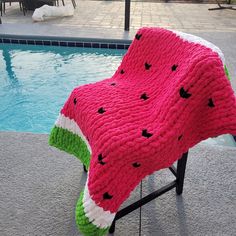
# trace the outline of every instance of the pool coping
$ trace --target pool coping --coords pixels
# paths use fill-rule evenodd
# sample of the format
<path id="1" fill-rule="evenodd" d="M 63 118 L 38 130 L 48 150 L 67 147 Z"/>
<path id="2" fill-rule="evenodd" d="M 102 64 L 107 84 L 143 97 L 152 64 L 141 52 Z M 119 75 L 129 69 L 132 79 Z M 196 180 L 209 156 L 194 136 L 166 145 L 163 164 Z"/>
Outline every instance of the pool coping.
<path id="1" fill-rule="evenodd" d="M 52 28 L 52 25 L 41 24 L 37 24 L 29 26 L 28 24 L 16 24 L 7 23 L 0 25 L 0 42 L 3 43 L 25 44 L 38 45 L 63 46 L 76 47 L 92 47 L 99 48 L 122 49 L 128 49 L 128 47 L 131 43 L 134 36 L 135 32 L 128 32 L 123 30 L 117 29 L 111 29 L 89 28 L 91 29 L 71 26 L 60 26 L 54 25 Z"/>
<path id="2" fill-rule="evenodd" d="M 114 39 L 92 38 L 67 37 L 46 36 L 24 35 L 4 34 L 0 34 L 0 43 L 15 44 L 39 45 L 50 46 L 76 47 L 96 48 L 111 49 L 128 49 L 132 41 L 130 40 Z"/>

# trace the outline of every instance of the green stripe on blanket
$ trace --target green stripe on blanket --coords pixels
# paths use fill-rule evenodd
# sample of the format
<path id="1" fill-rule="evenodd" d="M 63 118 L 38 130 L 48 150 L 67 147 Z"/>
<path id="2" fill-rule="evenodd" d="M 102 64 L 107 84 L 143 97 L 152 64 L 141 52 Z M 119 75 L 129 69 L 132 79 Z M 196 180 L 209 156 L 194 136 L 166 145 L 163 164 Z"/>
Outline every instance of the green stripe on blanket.
<path id="1" fill-rule="evenodd" d="M 231 80 L 231 78 L 227 67 L 226 66 L 225 64 L 224 68 L 226 75 L 229 80 Z"/>
<path id="2" fill-rule="evenodd" d="M 87 170 L 88 170 L 90 162 L 90 153 L 84 141 L 77 135 L 65 129 L 55 126 L 54 126 L 50 134 L 49 141 L 49 145 L 53 146 L 70 154 L 72 154 L 78 158 L 85 165 Z"/>
<path id="3" fill-rule="evenodd" d="M 109 228 L 110 227 L 104 228 L 100 228 L 95 225 L 91 222 L 89 221 L 88 217 L 86 217 L 84 210 L 83 203 L 83 199 L 84 191 L 82 191 L 80 195 L 80 197 L 77 202 L 75 213 L 75 218 L 77 226 L 82 234 L 88 236 L 100 236 L 107 235 Z"/>

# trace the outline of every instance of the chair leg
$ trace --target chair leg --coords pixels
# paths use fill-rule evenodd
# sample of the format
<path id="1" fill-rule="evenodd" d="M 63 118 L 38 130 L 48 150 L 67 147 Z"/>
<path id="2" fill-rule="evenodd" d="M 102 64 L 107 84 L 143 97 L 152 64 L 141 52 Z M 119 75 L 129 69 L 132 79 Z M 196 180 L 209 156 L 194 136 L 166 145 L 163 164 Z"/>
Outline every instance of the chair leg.
<path id="1" fill-rule="evenodd" d="M 23 12 L 23 13 L 25 17 L 26 9 L 23 1 L 20 1 L 20 8 Z"/>
<path id="2" fill-rule="evenodd" d="M 86 172 L 88 172 L 84 164 L 83 166 L 84 172 L 88 173 Z"/>
<path id="3" fill-rule="evenodd" d="M 179 159 L 177 164 L 177 168 L 171 167 L 171 172 L 176 176 L 176 180 L 172 182 L 158 190 L 154 192 L 126 207 L 117 212 L 115 218 L 112 223 L 111 227 L 109 229 L 109 233 L 112 234 L 115 232 L 115 226 L 116 220 L 118 220 L 133 211 L 146 204 L 156 198 L 169 191 L 174 188 L 176 188 L 176 192 L 178 195 L 182 194 L 183 190 L 185 171 L 187 162 L 188 152 L 187 152 L 182 155 L 181 159 Z"/>
<path id="4" fill-rule="evenodd" d="M 62 3 L 64 7 L 65 5 L 64 0 L 62 0 Z"/>
<path id="5" fill-rule="evenodd" d="M 112 223 L 111 227 L 109 229 L 109 233 L 112 234 L 115 232 L 115 219 Z"/>
<path id="6" fill-rule="evenodd" d="M 178 160 L 177 167 L 177 171 L 176 182 L 177 180 L 176 193 L 179 195 L 181 195 L 183 191 L 184 180 L 185 174 L 186 165 L 187 161 L 188 153 L 187 151 L 186 154 L 185 152 L 180 160 Z"/>
<path id="7" fill-rule="evenodd" d="M 6 11 L 4 10 L 6 10 L 5 3 L 4 1 L 3 5 L 3 9 L 4 15 Z"/>
<path id="8" fill-rule="evenodd" d="M 72 0 L 72 2 L 74 9 L 76 8 L 76 4 L 75 0 Z"/>

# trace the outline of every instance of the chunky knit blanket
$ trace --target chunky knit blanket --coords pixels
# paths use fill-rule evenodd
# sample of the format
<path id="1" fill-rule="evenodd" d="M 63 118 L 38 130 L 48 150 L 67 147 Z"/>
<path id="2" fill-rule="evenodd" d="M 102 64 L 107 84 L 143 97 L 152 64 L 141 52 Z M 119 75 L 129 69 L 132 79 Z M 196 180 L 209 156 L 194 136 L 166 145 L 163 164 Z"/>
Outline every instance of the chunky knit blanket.
<path id="1" fill-rule="evenodd" d="M 50 136 L 49 144 L 78 157 L 89 171 L 85 188 L 77 202 L 76 211 L 76 222 L 79 229 L 84 235 L 102 235 L 106 234 L 120 206 L 128 197 L 130 193 L 144 177 L 160 169 L 171 166 L 182 154 L 202 140 L 226 133 L 236 134 L 236 100 L 230 84 L 223 54 L 216 46 L 198 37 L 191 35 L 159 28 L 141 28 L 136 35 L 120 66 L 111 78 L 95 83 L 75 88 L 62 109 Z"/>

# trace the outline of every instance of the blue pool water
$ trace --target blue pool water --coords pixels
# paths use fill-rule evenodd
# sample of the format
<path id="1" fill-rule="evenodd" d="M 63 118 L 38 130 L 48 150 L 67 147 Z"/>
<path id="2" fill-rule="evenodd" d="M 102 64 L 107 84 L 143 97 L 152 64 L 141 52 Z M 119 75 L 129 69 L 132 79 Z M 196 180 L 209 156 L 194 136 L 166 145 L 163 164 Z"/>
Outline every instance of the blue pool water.
<path id="1" fill-rule="evenodd" d="M 126 50 L 118 50 L 83 48 L 54 47 L 2 44 L 0 44 L 0 130 L 32 132 L 37 133 L 49 133 L 50 130 L 62 106 L 72 90 L 76 86 L 95 82 L 112 76 L 119 65 Z"/>

